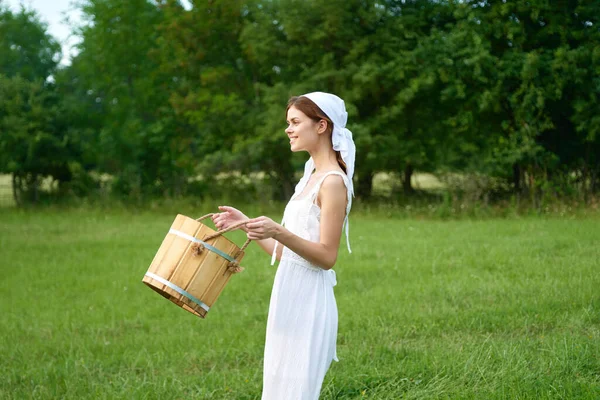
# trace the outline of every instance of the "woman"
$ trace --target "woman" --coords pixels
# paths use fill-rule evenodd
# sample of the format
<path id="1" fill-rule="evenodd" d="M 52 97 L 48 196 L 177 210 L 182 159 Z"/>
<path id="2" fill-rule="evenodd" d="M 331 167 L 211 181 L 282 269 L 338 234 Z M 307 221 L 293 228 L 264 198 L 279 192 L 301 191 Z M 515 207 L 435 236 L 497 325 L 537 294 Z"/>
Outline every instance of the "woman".
<path id="1" fill-rule="evenodd" d="M 332 268 L 336 262 L 343 225 L 346 224 L 346 236 L 348 241 L 348 217 L 353 193 L 352 180 L 354 168 L 355 148 L 350 130 L 345 129 L 347 115 L 343 100 L 332 94 L 315 92 L 289 99 L 287 110 L 287 127 L 285 131 L 289 138 L 292 152 L 306 151 L 311 155 L 305 166 L 305 172 L 285 210 L 282 223 L 278 224 L 264 216 L 251 219 L 232 207 L 222 206 L 213 219 L 217 228 L 222 229 L 235 223 L 247 220 L 244 228 L 248 238 L 254 240 L 269 254 L 281 261 L 275 277 L 270 303 L 265 345 L 262 400 L 318 399 L 324 377 L 332 361 L 336 359 L 336 342 L 338 318 L 333 289 L 336 283 L 335 274 Z"/>

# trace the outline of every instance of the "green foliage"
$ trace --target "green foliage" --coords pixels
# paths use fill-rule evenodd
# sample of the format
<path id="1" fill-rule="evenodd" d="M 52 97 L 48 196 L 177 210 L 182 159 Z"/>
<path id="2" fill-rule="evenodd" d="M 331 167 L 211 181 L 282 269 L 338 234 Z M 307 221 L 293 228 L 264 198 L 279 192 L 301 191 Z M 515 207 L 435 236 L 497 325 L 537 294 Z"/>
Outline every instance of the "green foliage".
<path id="1" fill-rule="evenodd" d="M 47 33 L 45 24 L 41 22 L 36 14 L 22 6 L 18 12 L 14 13 L 0 3 L 0 173 L 10 173 L 12 177 L 13 196 L 17 204 L 29 201 L 35 201 L 40 197 L 39 187 L 44 177 L 51 177 L 61 183 L 70 180 L 69 162 L 73 156 L 70 144 L 62 129 L 63 119 L 60 111 L 60 102 L 54 85 L 45 82 L 54 71 L 60 57 L 60 45 Z"/>
<path id="2" fill-rule="evenodd" d="M 592 100 L 596 77 L 597 61 L 588 56 L 581 58 L 577 54 L 591 55 L 600 43 L 597 29 L 600 6 L 597 2 L 575 1 L 552 4 L 544 2 L 532 3 L 523 1 L 503 2 L 466 2 L 455 5 L 455 13 L 462 22 L 459 26 L 463 31 L 473 30 L 483 43 L 486 57 L 491 60 L 491 68 L 486 68 L 488 83 L 483 86 L 469 85 L 472 97 L 481 107 L 470 125 L 477 137 L 482 137 L 481 132 L 486 131 L 485 140 L 478 150 L 489 172 L 509 178 L 512 173 L 516 188 L 523 184 L 525 170 L 531 182 L 551 180 L 555 174 L 571 174 L 583 168 L 597 170 L 597 161 L 588 156 L 587 161 L 583 161 L 584 147 L 598 150 L 598 142 L 587 143 L 576 123 L 580 118 L 579 113 L 598 108 L 594 101 L 582 101 L 582 96 Z M 593 189 L 593 181 L 585 177 L 581 186 L 582 191 Z M 529 190 L 536 191 L 536 185 L 530 183 Z M 466 111 L 461 107 L 460 115 Z M 479 171 L 487 171 L 478 166 Z"/>
<path id="3" fill-rule="evenodd" d="M 161 34 L 153 54 L 160 63 L 160 73 L 172 80 L 169 96 L 169 104 L 175 114 L 178 124 L 185 126 L 178 140 L 187 143 L 186 148 L 182 150 L 188 154 L 193 170 L 210 182 L 219 172 L 237 170 L 249 172 L 255 170 L 254 159 L 238 148 L 240 141 L 249 136 L 256 124 L 257 100 L 252 81 L 252 72 L 238 40 L 247 14 L 247 8 L 244 1 L 225 1 L 199 2 L 188 12 L 175 1 L 167 1 L 160 7 L 165 19 L 158 29 Z"/>
<path id="4" fill-rule="evenodd" d="M 102 0 L 93 0 L 82 3 L 81 8 L 86 23 L 77 30 L 83 39 L 79 46 L 80 51 L 73 61 L 71 68 L 74 72 L 66 75 L 67 83 L 79 92 L 73 95 L 84 109 L 92 111 L 97 121 L 93 134 L 98 153 L 97 166 L 99 172 L 112 174 L 115 178 L 114 190 L 135 197 L 154 190 L 176 189 L 179 182 L 169 179 L 181 170 L 177 162 L 169 157 L 169 150 L 173 149 L 171 142 L 171 127 L 172 113 L 163 111 L 166 106 L 168 93 L 156 78 L 157 65 L 148 54 L 158 36 L 156 28 L 163 17 L 156 6 L 144 0 L 126 2 Z"/>
<path id="5" fill-rule="evenodd" d="M 34 13 L 23 9 L 17 14 L 0 7 L 0 73 L 10 79 L 20 74 L 26 81 L 46 80 L 50 74 L 55 85 L 43 84 L 38 91 L 46 117 L 56 120 L 37 123 L 71 146 L 58 163 L 67 166 L 75 180 L 70 189 L 82 194 L 97 185 L 96 176 L 110 176 L 111 192 L 138 201 L 143 195 L 176 197 L 186 195 L 209 197 L 218 176 L 261 174 L 271 187 L 264 194 L 273 199 L 289 198 L 306 155 L 291 154 L 285 135 L 284 110 L 288 97 L 315 90 L 335 92 L 345 99 L 357 148 L 356 191 L 364 199 L 373 193 L 373 178 L 379 171 L 401 177 L 402 191 L 393 191 L 393 197 L 413 192 L 412 179 L 414 172 L 428 172 L 444 176 L 463 173 L 504 188 L 504 196 L 526 196 L 539 207 L 547 196 L 592 196 L 600 190 L 600 30 L 600 3 L 587 0 L 548 1 L 324 0 L 298 1 L 219 0 L 194 2 L 189 10 L 176 0 L 147 1 L 85 0 L 78 4 L 85 21 L 73 32 L 81 38 L 80 51 L 69 66 L 56 70 L 58 46 Z M 4 123 L 13 124 L 32 117 L 12 110 Z M 17 99 L 4 100 L 5 109 L 17 110 L 6 105 Z M 17 169 L 27 175 L 23 161 Z M 10 132 L 25 128 L 9 126 Z"/>
<path id="6" fill-rule="evenodd" d="M 72 157 L 71 146 L 60 125 L 61 121 L 59 103 L 52 87 L 45 85 L 40 81 L 31 82 L 19 77 L 9 78 L 0 74 L 0 145 L 0 173 L 10 173 L 14 177 L 12 182 L 15 200 L 19 204 L 29 201 L 36 201 L 39 197 L 39 187 L 44 177 L 51 177 L 60 182 L 65 182 L 71 179 L 68 164 Z"/>
<path id="7" fill-rule="evenodd" d="M 47 32 L 47 26 L 39 18 L 35 12 L 22 6 L 16 13 L 7 8 L 0 1 L 0 73 L 9 77 L 18 75 L 27 80 L 32 81 L 41 79 L 45 80 L 55 69 L 60 59 L 60 44 L 51 36 Z"/>

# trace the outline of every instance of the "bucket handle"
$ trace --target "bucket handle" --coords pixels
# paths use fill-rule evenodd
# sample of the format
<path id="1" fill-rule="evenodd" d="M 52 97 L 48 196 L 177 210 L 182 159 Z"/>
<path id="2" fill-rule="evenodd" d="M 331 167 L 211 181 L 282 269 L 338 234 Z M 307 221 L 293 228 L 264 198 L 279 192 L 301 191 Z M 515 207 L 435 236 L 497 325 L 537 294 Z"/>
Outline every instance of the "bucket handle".
<path id="1" fill-rule="evenodd" d="M 215 238 L 220 236 L 228 232 L 239 228 L 247 223 L 247 221 L 243 221 L 238 223 L 237 223 L 206 237 L 202 240 L 207 241 Z M 251 241 L 250 239 L 247 239 L 236 255 L 233 258 L 237 260 L 231 263 L 230 264 L 229 269 L 233 272 L 240 272 L 244 269 L 239 266 L 239 261 L 237 261 L 238 256 L 245 250 Z M 216 214 L 214 213 L 209 213 L 195 220 L 197 221 L 201 221 L 208 218 Z"/>
<path id="2" fill-rule="evenodd" d="M 203 239 L 206 241 L 210 240 L 222 235 L 223 234 L 239 228 L 247 223 L 247 221 L 243 221 L 238 223 L 237 223 L 206 237 Z M 200 221 L 201 221 L 208 218 L 213 216 L 215 214 L 213 213 L 209 213 L 195 220 Z M 247 239 L 243 246 L 242 246 L 240 250 L 244 251 L 249 244 L 251 240 Z"/>

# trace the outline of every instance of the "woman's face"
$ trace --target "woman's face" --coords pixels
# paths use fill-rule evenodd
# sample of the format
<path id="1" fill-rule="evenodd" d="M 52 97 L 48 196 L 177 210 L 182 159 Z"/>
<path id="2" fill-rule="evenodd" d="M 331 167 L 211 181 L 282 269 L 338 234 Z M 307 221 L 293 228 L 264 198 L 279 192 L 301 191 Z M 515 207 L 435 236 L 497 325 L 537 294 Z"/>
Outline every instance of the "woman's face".
<path id="1" fill-rule="evenodd" d="M 318 133 L 319 122 L 316 122 L 311 119 L 305 114 L 293 106 L 288 109 L 287 116 L 288 127 L 285 131 L 290 140 L 290 144 L 292 152 L 303 151 L 308 151 L 314 147 L 318 141 Z"/>

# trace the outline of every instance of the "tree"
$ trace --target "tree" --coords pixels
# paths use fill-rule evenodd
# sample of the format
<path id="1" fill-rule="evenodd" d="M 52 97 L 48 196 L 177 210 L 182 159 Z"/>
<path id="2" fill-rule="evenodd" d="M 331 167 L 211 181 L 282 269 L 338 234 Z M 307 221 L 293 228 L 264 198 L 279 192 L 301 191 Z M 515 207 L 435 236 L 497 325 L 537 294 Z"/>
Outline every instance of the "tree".
<path id="1" fill-rule="evenodd" d="M 252 132 L 256 123 L 257 101 L 248 62 L 240 45 L 239 38 L 248 10 L 244 0 L 219 0 L 208 2 L 196 2 L 190 10 L 186 10 L 176 1 L 165 1 L 160 4 L 165 19 L 158 29 L 161 35 L 154 54 L 160 65 L 160 73 L 171 80 L 169 103 L 180 125 L 185 127 L 179 140 L 185 143 L 196 173 L 208 182 L 220 172 L 259 170 L 254 163 L 253 154 L 249 154 L 239 147 L 239 143 Z"/>
<path id="2" fill-rule="evenodd" d="M 448 149 L 441 146 L 446 132 L 442 124 L 446 107 L 440 94 L 446 83 L 438 79 L 439 63 L 448 63 L 430 44 L 438 42 L 429 38 L 447 35 L 447 25 L 451 25 L 453 19 L 446 4 L 429 0 L 387 1 L 374 3 L 373 24 L 375 28 L 369 33 L 363 34 L 347 61 L 348 67 L 352 72 L 352 98 L 358 110 L 360 123 L 364 133 L 356 138 L 361 151 L 359 159 L 365 171 L 359 175 L 358 191 L 364 195 L 371 192 L 373 174 L 378 171 L 397 173 L 402 176 L 404 193 L 412 193 L 411 178 L 414 170 L 431 171 L 438 167 L 443 158 L 440 153 Z"/>
<path id="3" fill-rule="evenodd" d="M 114 177 L 113 189 L 118 193 L 135 197 L 145 193 L 173 193 L 178 192 L 189 174 L 189 163 L 180 161 L 187 155 L 179 156 L 180 144 L 172 138 L 178 131 L 173 125 L 174 118 L 169 108 L 168 100 L 171 87 L 167 79 L 159 74 L 159 65 L 151 55 L 159 36 L 157 29 L 164 17 L 158 5 L 146 0 L 140 0 L 123 2 L 114 0 L 90 0 L 80 4 L 84 22 L 77 30 L 82 39 L 78 46 L 80 51 L 69 68 L 73 71 L 65 76 L 63 83 L 77 91 L 76 97 L 81 101 L 81 110 L 91 110 L 98 123 L 94 141 L 98 150 L 97 169 Z"/>
<path id="4" fill-rule="evenodd" d="M 68 166 L 71 154 L 70 144 L 60 124 L 59 109 L 59 101 L 54 90 L 40 81 L 30 82 L 20 77 L 9 78 L 0 75 L 0 145 L 0 172 L 12 174 L 13 196 L 17 204 L 38 201 L 40 196 L 40 185 L 44 177 L 51 177 L 61 184 L 69 181 L 72 177 Z"/>
<path id="5" fill-rule="evenodd" d="M 549 183 L 560 186 L 574 175 L 583 175 L 584 189 L 598 167 L 598 159 L 591 154 L 598 149 L 597 133 L 600 121 L 592 116 L 598 108 L 597 90 L 593 90 L 598 74 L 599 59 L 593 55 L 600 43 L 600 35 L 597 27 L 600 22 L 600 3 L 581 0 L 550 3 L 545 2 L 515 1 L 503 3 L 486 1 L 480 2 L 471 1 L 457 4 L 455 9 L 462 21 L 473 21 L 470 29 L 488 43 L 489 55 L 495 59 L 489 86 L 479 97 L 481 105 L 476 128 L 489 127 L 489 137 L 487 151 L 489 164 L 496 166 L 491 172 L 513 179 L 514 186 L 518 191 L 528 185 L 531 193 L 541 186 Z M 583 167 L 583 174 L 575 173 Z M 527 172 L 528 182 L 523 181 Z"/>
<path id="6" fill-rule="evenodd" d="M 63 184 L 71 178 L 68 166 L 69 152 L 69 143 L 61 128 L 61 119 L 58 112 L 60 103 L 53 86 L 46 79 L 54 72 L 58 62 L 60 53 L 60 46 L 46 31 L 46 26 L 34 12 L 22 7 L 19 12 L 14 13 L 0 5 L 0 172 L 12 174 L 13 194 L 17 204 L 38 200 L 40 194 L 39 187 L 43 178 L 49 176 Z"/>
<path id="7" fill-rule="evenodd" d="M 360 74 L 358 65 L 371 51 L 370 44 L 378 43 L 376 37 L 384 13 L 376 1 L 317 1 L 306 2 L 289 1 L 271 2 L 257 2 L 249 13 L 250 17 L 241 36 L 245 52 L 251 61 L 253 74 L 264 111 L 260 116 L 261 123 L 250 143 L 256 148 L 265 150 L 263 159 L 273 161 L 281 177 L 280 185 L 292 189 L 294 180 L 292 171 L 299 169 L 305 157 L 291 157 L 294 168 L 290 168 L 289 150 L 283 137 L 285 104 L 289 97 L 312 91 L 327 91 L 335 93 L 344 98 L 350 115 L 349 124 L 357 144 L 357 173 L 359 181 L 357 195 L 367 196 L 370 188 L 364 189 L 360 182 L 365 176 L 369 182 L 378 166 L 366 160 L 378 160 L 371 145 L 370 130 L 362 122 L 373 113 L 372 102 L 363 97 L 352 80 Z M 268 169 L 273 170 L 273 166 L 267 164 Z"/>
<path id="8" fill-rule="evenodd" d="M 14 13 L 0 2 L 0 73 L 10 77 L 18 75 L 29 81 L 46 80 L 54 71 L 60 59 L 61 46 L 52 36 L 47 33 L 47 25 L 43 23 L 35 12 L 22 6 L 18 12 Z"/>

